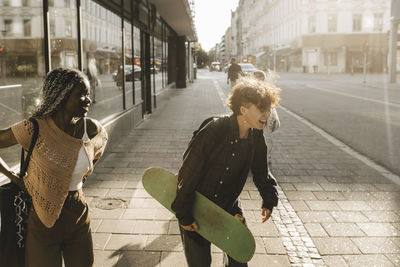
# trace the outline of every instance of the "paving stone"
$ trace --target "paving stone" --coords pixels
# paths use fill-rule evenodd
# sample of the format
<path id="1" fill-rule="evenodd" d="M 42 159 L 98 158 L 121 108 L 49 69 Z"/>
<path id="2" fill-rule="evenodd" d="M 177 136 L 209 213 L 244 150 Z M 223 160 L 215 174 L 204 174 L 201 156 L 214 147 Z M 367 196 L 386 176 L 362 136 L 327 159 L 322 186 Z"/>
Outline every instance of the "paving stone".
<path id="1" fill-rule="evenodd" d="M 344 199 L 348 200 L 352 200 L 363 201 L 373 200 L 375 199 L 371 193 L 367 192 L 360 192 L 356 191 L 354 192 L 342 192 Z"/>
<path id="2" fill-rule="evenodd" d="M 266 221 L 268 222 L 263 223 L 257 222 L 259 223 L 248 223 L 248 227 L 253 234 L 254 236 L 269 237 L 278 237 L 278 230 L 274 223 L 270 220 Z"/>
<path id="3" fill-rule="evenodd" d="M 150 209 L 146 209 L 128 208 L 130 209 L 126 209 L 125 213 L 123 214 L 122 219 L 140 219 L 144 220 L 149 219 L 147 220 L 153 219 L 155 218 L 155 214 L 157 210 Z"/>
<path id="4" fill-rule="evenodd" d="M 293 183 L 294 187 L 299 191 L 324 191 L 318 183 L 306 183 L 302 182 L 304 183 Z"/>
<path id="5" fill-rule="evenodd" d="M 111 236 L 111 234 L 109 233 L 92 233 L 93 244 L 93 248 L 102 250 L 105 248 L 106 244 L 110 238 Z"/>
<path id="6" fill-rule="evenodd" d="M 340 237 L 332 237 L 328 238 L 313 238 L 314 243 L 316 246 L 321 255 L 331 255 L 352 254 L 359 254 L 360 252 L 353 242 L 348 238 Z"/>
<path id="7" fill-rule="evenodd" d="M 137 220 L 133 232 L 135 234 L 167 234 L 169 225 L 169 221 L 159 221 L 141 220 Z"/>
<path id="8" fill-rule="evenodd" d="M 400 192 L 400 186 L 395 184 L 389 183 L 390 184 L 387 183 L 383 184 L 374 184 L 375 188 L 376 187 L 382 191 L 396 192 Z"/>
<path id="9" fill-rule="evenodd" d="M 304 223 L 311 222 L 334 222 L 334 220 L 330 213 L 326 211 L 300 211 L 297 213 L 299 217 Z"/>
<path id="10" fill-rule="evenodd" d="M 315 200 L 317 201 L 305 201 L 308 207 L 313 211 L 325 211 L 340 210 L 340 207 L 333 201 L 319 201 Z"/>
<path id="11" fill-rule="evenodd" d="M 312 237 L 327 237 L 328 235 L 324 229 L 321 225 L 322 224 L 316 223 L 305 223 L 304 225 L 307 230 L 308 234 Z"/>
<path id="12" fill-rule="evenodd" d="M 385 254 L 386 257 L 396 266 L 400 266 L 400 254 Z"/>
<path id="13" fill-rule="evenodd" d="M 359 211 L 332 211 L 330 213 L 335 220 L 340 223 L 341 221 L 342 223 L 349 222 L 369 222 L 369 218 L 364 215 L 365 214 Z"/>
<path id="14" fill-rule="evenodd" d="M 373 208 L 366 203 L 368 202 L 362 201 L 336 201 L 336 202 L 341 209 L 344 210 L 351 211 L 355 211 L 372 210 Z"/>
<path id="15" fill-rule="evenodd" d="M 348 266 L 346 262 L 345 261 L 342 256 L 322 256 L 322 258 L 327 267 L 336 267 L 340 266 L 342 267 L 346 267 Z"/>
<path id="16" fill-rule="evenodd" d="M 305 203 L 304 201 L 298 200 L 300 201 L 293 200 L 289 202 L 295 211 L 309 211 L 310 209 Z"/>
<path id="17" fill-rule="evenodd" d="M 149 236 L 146 242 L 145 249 L 145 250 L 156 251 L 165 251 L 163 252 L 172 251 L 182 251 L 183 249 L 182 243 L 180 235 L 149 235 Z"/>
<path id="18" fill-rule="evenodd" d="M 339 183 L 321 183 L 320 186 L 326 191 L 335 191 L 342 192 L 351 191 L 349 184 Z"/>
<path id="19" fill-rule="evenodd" d="M 148 237 L 148 235 L 142 235 L 120 234 L 111 234 L 111 237 L 110 237 L 108 242 L 105 247 L 106 250 L 120 250 L 124 251 L 129 250 L 143 250 L 145 247 L 146 241 Z"/>
<path id="20" fill-rule="evenodd" d="M 282 255 L 286 254 L 286 251 L 281 239 L 279 238 L 269 238 L 265 237 L 263 238 L 262 238 L 266 252 L 269 254 L 282 254 Z"/>
<path id="21" fill-rule="evenodd" d="M 400 206 L 399 201 L 393 200 L 389 200 L 391 201 L 370 201 L 369 204 L 372 207 L 374 207 L 374 210 L 382 210 L 380 211 L 387 210 L 400 210 Z"/>
<path id="22" fill-rule="evenodd" d="M 120 253 L 120 257 L 117 264 L 116 263 L 115 267 L 121 267 L 142 266 L 149 266 L 160 267 L 159 263 L 161 258 L 161 254 L 160 252 L 142 251 L 121 251 Z"/>
<path id="23" fill-rule="evenodd" d="M 288 256 L 284 255 L 271 255 L 259 254 L 255 254 L 252 259 L 248 264 L 249 267 L 289 267 L 291 266 L 289 260 Z"/>
<path id="24" fill-rule="evenodd" d="M 312 192 L 304 191 L 286 191 L 285 193 L 289 201 L 290 200 L 316 200 L 316 198 Z"/>
<path id="25" fill-rule="evenodd" d="M 362 237 L 358 238 L 352 238 L 352 240 L 357 246 L 363 254 L 375 254 L 384 253 L 393 254 L 400 253 L 400 249 L 390 238 L 384 237 Z"/>
<path id="26" fill-rule="evenodd" d="M 371 192 L 371 196 L 372 194 L 374 198 L 378 200 L 400 200 L 400 193 L 398 192 L 387 191 L 381 192 L 383 191 L 380 191 L 376 192 Z"/>
<path id="27" fill-rule="evenodd" d="M 100 219 L 119 219 L 125 211 L 125 209 L 119 208 L 121 209 L 108 210 L 104 210 L 93 207 L 91 207 L 89 208 L 90 216 L 91 218 Z"/>
<path id="28" fill-rule="evenodd" d="M 400 222 L 400 216 L 395 213 L 396 212 L 390 211 L 376 211 L 376 210 L 372 212 L 364 211 L 363 212 L 363 213 L 370 221 L 375 222 Z"/>
<path id="29" fill-rule="evenodd" d="M 394 267 L 393 263 L 386 257 L 383 255 L 345 255 L 344 258 L 347 262 L 349 266 L 367 266 L 386 267 Z"/>
<path id="30" fill-rule="evenodd" d="M 320 200 L 336 200 L 343 199 L 344 197 L 342 193 L 343 192 L 331 191 L 325 191 L 319 192 L 321 191 L 315 191 L 317 192 L 313 192 L 313 193 L 319 201 Z"/>
<path id="31" fill-rule="evenodd" d="M 400 230 L 396 228 L 389 223 L 357 223 L 360 228 L 369 236 L 387 236 L 385 237 L 394 236 L 400 236 Z"/>
<path id="32" fill-rule="evenodd" d="M 107 251 L 94 249 L 94 266 L 99 267 L 109 267 L 116 266 L 117 263 L 120 255 L 120 252 L 118 251 Z"/>
<path id="33" fill-rule="evenodd" d="M 352 223 L 322 223 L 322 226 L 329 235 L 330 236 L 337 236 L 337 237 L 341 236 L 346 237 L 365 236 L 365 235 L 357 225 L 358 224 Z"/>
<path id="34" fill-rule="evenodd" d="M 103 219 L 100 225 L 97 230 L 98 233 L 104 232 L 105 233 L 116 233 L 127 234 L 132 233 L 132 231 L 135 225 L 136 221 L 130 220 L 124 220 L 118 219 L 120 220 L 108 219 Z"/>
<path id="35" fill-rule="evenodd" d="M 102 221 L 102 219 L 92 219 L 91 217 L 90 221 L 90 225 L 91 229 L 92 232 L 96 232 Z"/>

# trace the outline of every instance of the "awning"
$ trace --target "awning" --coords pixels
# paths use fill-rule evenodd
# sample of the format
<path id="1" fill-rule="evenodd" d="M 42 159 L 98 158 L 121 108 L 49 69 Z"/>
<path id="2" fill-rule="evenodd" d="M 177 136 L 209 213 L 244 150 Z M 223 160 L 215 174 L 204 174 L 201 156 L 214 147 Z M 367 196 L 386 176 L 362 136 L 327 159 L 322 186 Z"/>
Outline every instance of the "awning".
<path id="1" fill-rule="evenodd" d="M 257 58 L 261 57 L 262 56 L 266 53 L 268 52 L 263 51 L 258 53 L 254 56 Z"/>
<path id="2" fill-rule="evenodd" d="M 176 31 L 179 35 L 186 36 L 189 41 L 196 41 L 197 39 L 196 32 L 191 10 L 190 9 L 189 0 L 148 0 L 155 5 L 157 10 L 165 21 Z"/>

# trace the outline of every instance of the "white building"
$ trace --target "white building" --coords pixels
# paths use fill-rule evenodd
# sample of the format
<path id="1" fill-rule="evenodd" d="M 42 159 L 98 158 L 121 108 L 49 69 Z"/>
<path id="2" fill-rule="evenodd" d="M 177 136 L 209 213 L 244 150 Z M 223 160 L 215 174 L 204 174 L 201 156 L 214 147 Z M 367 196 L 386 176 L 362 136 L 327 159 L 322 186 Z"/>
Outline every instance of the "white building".
<path id="1" fill-rule="evenodd" d="M 275 68 L 279 71 L 334 72 L 341 72 L 362 71 L 366 54 L 368 71 L 379 72 L 385 71 L 387 66 L 388 42 L 388 32 L 390 28 L 390 0 L 255 0 L 245 1 L 241 0 L 237 9 L 234 13 L 237 17 L 235 26 L 232 18 L 232 35 L 240 39 L 233 48 L 233 52 L 237 49 L 239 55 L 242 47 L 243 51 L 242 59 L 248 59 L 255 58 L 259 67 L 270 68 Z"/>

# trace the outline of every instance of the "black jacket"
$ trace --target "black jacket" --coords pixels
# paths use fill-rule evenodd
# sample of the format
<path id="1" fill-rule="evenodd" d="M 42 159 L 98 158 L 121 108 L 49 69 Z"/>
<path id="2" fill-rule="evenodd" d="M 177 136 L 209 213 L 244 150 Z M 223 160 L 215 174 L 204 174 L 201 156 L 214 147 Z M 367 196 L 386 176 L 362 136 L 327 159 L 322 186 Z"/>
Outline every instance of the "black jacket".
<path id="1" fill-rule="evenodd" d="M 232 81 L 236 81 L 239 77 L 239 74 L 242 74 L 242 70 L 240 66 L 238 64 L 234 63 L 229 67 L 228 72 L 228 79 Z"/>
<path id="2" fill-rule="evenodd" d="M 249 135 L 250 153 L 244 168 L 238 176 L 235 188 L 232 192 L 224 192 L 224 178 L 229 170 L 230 162 L 237 148 L 237 140 L 239 140 L 239 131 L 237 117 L 233 115 L 229 117 L 222 117 L 210 123 L 197 134 L 179 171 L 178 176 L 178 182 L 177 195 L 172 205 L 172 209 L 176 212 L 176 215 L 182 225 L 190 225 L 194 220 L 191 213 L 196 191 L 201 193 L 231 214 L 233 215 L 237 213 L 242 214 L 238 204 L 238 198 L 243 188 L 247 178 L 250 169 L 253 175 L 253 180 L 263 200 L 262 207 L 272 210 L 278 201 L 277 192 L 275 188 L 276 182 L 272 175 L 269 173 L 267 161 L 267 147 L 261 130 L 257 130 L 251 129 Z M 218 197 L 221 195 L 225 196 L 223 200 Z"/>

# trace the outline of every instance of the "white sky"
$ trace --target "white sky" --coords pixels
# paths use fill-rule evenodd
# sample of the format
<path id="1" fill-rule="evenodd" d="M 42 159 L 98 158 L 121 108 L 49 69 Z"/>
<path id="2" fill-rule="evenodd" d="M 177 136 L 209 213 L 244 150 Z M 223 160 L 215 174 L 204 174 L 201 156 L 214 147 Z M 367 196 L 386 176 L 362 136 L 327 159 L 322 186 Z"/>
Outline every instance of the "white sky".
<path id="1" fill-rule="evenodd" d="M 198 40 L 204 50 L 208 51 L 218 43 L 221 41 L 221 37 L 225 34 L 226 29 L 230 26 L 231 20 L 231 10 L 235 10 L 238 4 L 238 0 L 195 0 L 195 22 Z"/>

